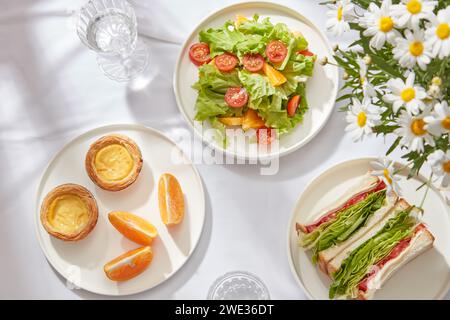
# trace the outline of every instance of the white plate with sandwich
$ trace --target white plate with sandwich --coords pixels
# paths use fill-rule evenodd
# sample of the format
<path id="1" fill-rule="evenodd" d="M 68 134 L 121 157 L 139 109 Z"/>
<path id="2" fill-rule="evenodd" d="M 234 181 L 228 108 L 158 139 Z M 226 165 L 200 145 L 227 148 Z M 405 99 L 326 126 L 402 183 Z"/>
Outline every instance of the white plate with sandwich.
<path id="1" fill-rule="evenodd" d="M 310 299 L 443 299 L 450 288 L 450 213 L 444 197 L 437 189 L 430 187 L 421 211 L 418 207 L 426 191 L 426 187 L 418 189 L 426 179 L 421 176 L 408 179 L 406 170 L 399 172 L 401 195 L 390 192 L 383 180 L 371 174 L 371 161 L 377 161 L 373 158 L 363 158 L 343 162 L 325 171 L 309 184 L 297 202 L 290 221 L 288 233 L 288 252 L 291 269 L 298 282 Z M 395 163 L 396 168 L 400 168 L 401 164 Z"/>
<path id="2" fill-rule="evenodd" d="M 175 97 L 180 111 L 197 136 L 212 147 L 225 154 L 243 159 L 265 159 L 287 154 L 305 145 L 323 128 L 333 110 L 338 88 L 338 69 L 332 65 L 321 66 L 316 60 L 313 65 L 311 74 L 291 78 L 295 81 L 304 84 L 304 88 L 293 91 L 287 87 L 294 83 L 289 80 L 279 86 L 272 81 L 274 77 L 264 67 L 272 63 L 267 52 L 270 42 L 257 56 L 264 61 L 261 70 L 248 73 L 244 63 L 246 54 L 242 57 L 239 52 L 225 50 L 225 54 L 216 55 L 217 43 L 208 43 L 209 39 L 205 35 L 219 29 L 228 32 L 223 25 L 230 21 L 234 21 L 234 26 L 228 26 L 233 34 L 240 27 L 235 27 L 240 20 L 252 21 L 255 15 L 259 15 L 260 28 L 278 24 L 286 25 L 292 37 L 298 37 L 299 33 L 307 42 L 306 50 L 288 49 L 287 62 L 296 53 L 305 57 L 311 54 L 320 59 L 326 57 L 330 60 L 333 55 L 333 50 L 326 37 L 314 23 L 306 17 L 306 13 L 300 13 L 292 9 L 275 3 L 254 1 L 230 5 L 208 16 L 194 29 L 182 47 L 176 66 L 173 80 Z M 259 147 L 257 129 L 263 127 L 275 128 L 283 132 L 276 146 L 271 148 Z M 228 102 L 224 87 L 232 89 L 237 86 L 246 88 L 246 98 L 242 105 Z M 219 57 L 228 54 L 229 61 L 236 61 L 232 71 L 222 71 L 223 78 L 213 72 L 215 66 L 220 72 L 223 59 L 219 61 Z M 293 113 L 286 117 L 288 101 L 293 101 L 292 105 L 297 105 Z M 275 64 L 269 70 L 275 68 L 289 78 L 288 74 L 289 66 L 283 69 Z M 245 77 L 239 73 L 239 81 L 229 76 L 237 70 L 244 71 Z M 286 95 L 279 106 L 275 107 L 274 97 L 283 97 L 282 91 Z M 250 81 L 255 81 L 258 93 L 248 89 Z M 212 81 L 205 87 L 200 79 L 218 79 L 221 81 Z M 227 135 L 219 132 L 211 133 L 219 127 L 228 129 Z M 258 112 L 259 118 L 254 116 L 255 112 L 245 113 L 249 110 Z M 302 96 L 301 100 L 295 100 L 293 96 Z M 226 143 L 219 137 L 227 136 Z M 272 40 L 279 45 L 281 40 Z M 236 80 L 232 87 L 228 84 Z M 211 67 L 209 71 L 202 67 Z M 241 97 L 237 93 L 231 96 Z M 259 33 L 251 36 L 260 37 Z M 304 102 L 308 106 L 301 107 Z M 270 110 L 264 114 L 262 110 Z M 269 23 L 264 19 L 271 19 Z M 235 134 L 229 137 L 230 132 Z M 261 97 L 255 98 L 260 93 Z"/>

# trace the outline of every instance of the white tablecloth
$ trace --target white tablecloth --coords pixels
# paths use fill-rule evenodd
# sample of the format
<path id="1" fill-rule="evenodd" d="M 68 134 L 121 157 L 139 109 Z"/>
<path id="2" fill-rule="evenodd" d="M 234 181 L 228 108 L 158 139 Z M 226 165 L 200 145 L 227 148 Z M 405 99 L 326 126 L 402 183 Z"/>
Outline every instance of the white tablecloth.
<path id="1" fill-rule="evenodd" d="M 42 298 L 59 299 L 104 298 L 85 291 L 66 289 L 65 281 L 51 268 L 37 242 L 34 226 L 36 189 L 45 166 L 54 154 L 72 138 L 88 130 L 105 124 L 120 123 L 141 123 L 161 130 L 175 139 L 179 130 L 189 130 L 177 108 L 172 89 L 172 78 L 175 62 L 184 39 L 201 18 L 222 7 L 235 1 L 134 0 L 139 18 L 140 28 L 151 54 L 151 81 L 143 90 L 134 90 L 106 78 L 97 67 L 95 55 L 80 43 L 75 31 L 72 13 L 85 1 L 16 0 L 12 1 L 0 0 L 0 174 L 0 298 Z M 286 235 L 289 218 L 295 202 L 309 181 L 329 166 L 350 158 L 382 155 L 390 142 L 372 138 L 361 144 L 353 144 L 349 136 L 344 133 L 345 122 L 343 114 L 335 110 L 324 130 L 305 147 L 281 159 L 279 174 L 272 176 L 261 176 L 257 165 L 198 165 L 207 193 L 207 218 L 200 244 L 187 264 L 171 279 L 154 289 L 137 295 L 132 298 L 157 299 L 204 299 L 209 287 L 217 277 L 231 270 L 242 270 L 256 274 L 264 281 L 273 299 L 302 299 L 306 297 L 294 279 L 288 264 Z M 323 29 L 326 9 L 318 5 L 319 0 L 279 0 L 275 2 L 290 6 L 312 19 Z M 349 37 L 339 42 L 349 43 Z"/>

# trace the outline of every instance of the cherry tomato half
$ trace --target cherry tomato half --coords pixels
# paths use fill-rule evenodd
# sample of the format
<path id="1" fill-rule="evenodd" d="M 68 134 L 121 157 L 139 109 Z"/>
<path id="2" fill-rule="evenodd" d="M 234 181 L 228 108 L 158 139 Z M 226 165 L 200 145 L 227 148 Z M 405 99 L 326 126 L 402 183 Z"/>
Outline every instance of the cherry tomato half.
<path id="1" fill-rule="evenodd" d="M 283 62 L 287 55 L 288 50 L 287 49 L 286 45 L 282 42 L 278 40 L 273 40 L 267 45 L 266 50 L 266 55 L 270 61 L 271 62 L 275 64 L 277 64 Z"/>
<path id="2" fill-rule="evenodd" d="M 307 50 L 303 50 L 296 52 L 299 54 L 306 56 L 314 56 L 314 53 L 313 53 L 306 49 Z"/>
<path id="3" fill-rule="evenodd" d="M 207 63 L 211 61 L 210 53 L 210 49 L 208 45 L 205 43 L 195 43 L 190 47 L 189 51 L 189 55 L 190 59 L 195 65 L 199 66 Z"/>
<path id="4" fill-rule="evenodd" d="M 256 134 L 258 144 L 262 144 L 269 145 L 274 141 L 275 137 L 275 129 L 266 127 L 262 127 L 262 128 L 257 129 Z"/>
<path id="5" fill-rule="evenodd" d="M 265 61 L 263 56 L 259 54 L 245 54 L 243 58 L 243 64 L 245 68 L 246 69 L 251 72 L 258 72 L 262 70 L 264 65 Z"/>
<path id="6" fill-rule="evenodd" d="M 244 106 L 248 101 L 248 94 L 245 89 L 246 88 L 238 87 L 230 87 L 227 91 L 225 95 L 225 101 L 230 107 L 235 108 L 239 108 Z"/>
<path id="7" fill-rule="evenodd" d="M 287 108 L 287 112 L 289 117 L 293 117 L 294 116 L 299 105 L 301 100 L 301 96 L 299 95 L 295 95 L 288 101 Z"/>
<path id="8" fill-rule="evenodd" d="M 215 57 L 214 61 L 217 68 L 222 72 L 229 72 L 233 70 L 237 65 L 238 61 L 237 57 L 233 55 L 228 53 L 224 53 Z"/>

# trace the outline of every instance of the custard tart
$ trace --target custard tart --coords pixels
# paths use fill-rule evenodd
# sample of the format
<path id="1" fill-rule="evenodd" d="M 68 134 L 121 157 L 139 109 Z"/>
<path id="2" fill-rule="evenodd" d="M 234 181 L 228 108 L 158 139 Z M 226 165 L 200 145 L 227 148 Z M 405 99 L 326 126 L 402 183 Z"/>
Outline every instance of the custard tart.
<path id="1" fill-rule="evenodd" d="M 50 191 L 46 196 L 41 206 L 40 217 L 42 225 L 49 234 L 59 239 L 66 241 L 77 241 L 86 237 L 93 229 L 97 223 L 98 215 L 98 208 L 94 197 L 87 189 L 82 186 L 75 184 L 63 184 Z"/>
<path id="2" fill-rule="evenodd" d="M 141 152 L 136 143 L 131 139 L 123 135 L 114 134 L 102 137 L 92 144 L 86 156 L 85 163 L 86 171 L 93 182 L 102 189 L 110 191 L 119 191 L 125 189 L 135 182 L 141 171 L 143 162 Z"/>

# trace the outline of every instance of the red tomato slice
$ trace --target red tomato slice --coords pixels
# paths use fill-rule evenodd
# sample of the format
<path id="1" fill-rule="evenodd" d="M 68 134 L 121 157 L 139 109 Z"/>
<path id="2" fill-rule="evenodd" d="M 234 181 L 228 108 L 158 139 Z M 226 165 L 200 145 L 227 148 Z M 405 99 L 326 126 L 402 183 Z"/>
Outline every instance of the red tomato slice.
<path id="1" fill-rule="evenodd" d="M 214 61 L 217 68 L 222 72 L 229 72 L 233 70 L 237 65 L 238 61 L 237 57 L 233 55 L 228 53 L 224 53 L 215 57 Z"/>
<path id="2" fill-rule="evenodd" d="M 273 40 L 267 45 L 266 50 L 266 55 L 271 62 L 275 64 L 277 64 L 283 62 L 287 55 L 288 50 L 287 49 L 286 45 L 282 42 L 278 40 Z"/>
<path id="3" fill-rule="evenodd" d="M 265 62 L 264 57 L 259 54 L 245 54 L 243 58 L 243 64 L 245 68 L 246 69 L 251 72 L 258 72 L 262 70 Z"/>
<path id="4" fill-rule="evenodd" d="M 273 128 L 263 127 L 258 129 L 257 128 L 256 135 L 258 144 L 262 144 L 269 145 L 274 141 L 275 137 L 275 131 Z"/>
<path id="5" fill-rule="evenodd" d="M 299 54 L 306 56 L 314 56 L 314 53 L 313 53 L 306 49 L 307 50 L 303 50 L 296 52 Z"/>
<path id="6" fill-rule="evenodd" d="M 248 94 L 245 89 L 246 88 L 238 87 L 230 87 L 227 91 L 225 95 L 225 101 L 230 107 L 235 108 L 239 108 L 244 106 L 248 101 Z"/>
<path id="7" fill-rule="evenodd" d="M 210 53 L 210 49 L 208 45 L 205 43 L 195 43 L 190 47 L 189 51 L 189 55 L 190 59 L 195 65 L 199 66 L 207 63 L 211 61 Z"/>
<path id="8" fill-rule="evenodd" d="M 298 107 L 300 103 L 301 99 L 300 95 L 295 95 L 288 101 L 287 108 L 287 112 L 289 117 L 293 117 L 295 114 Z"/>

